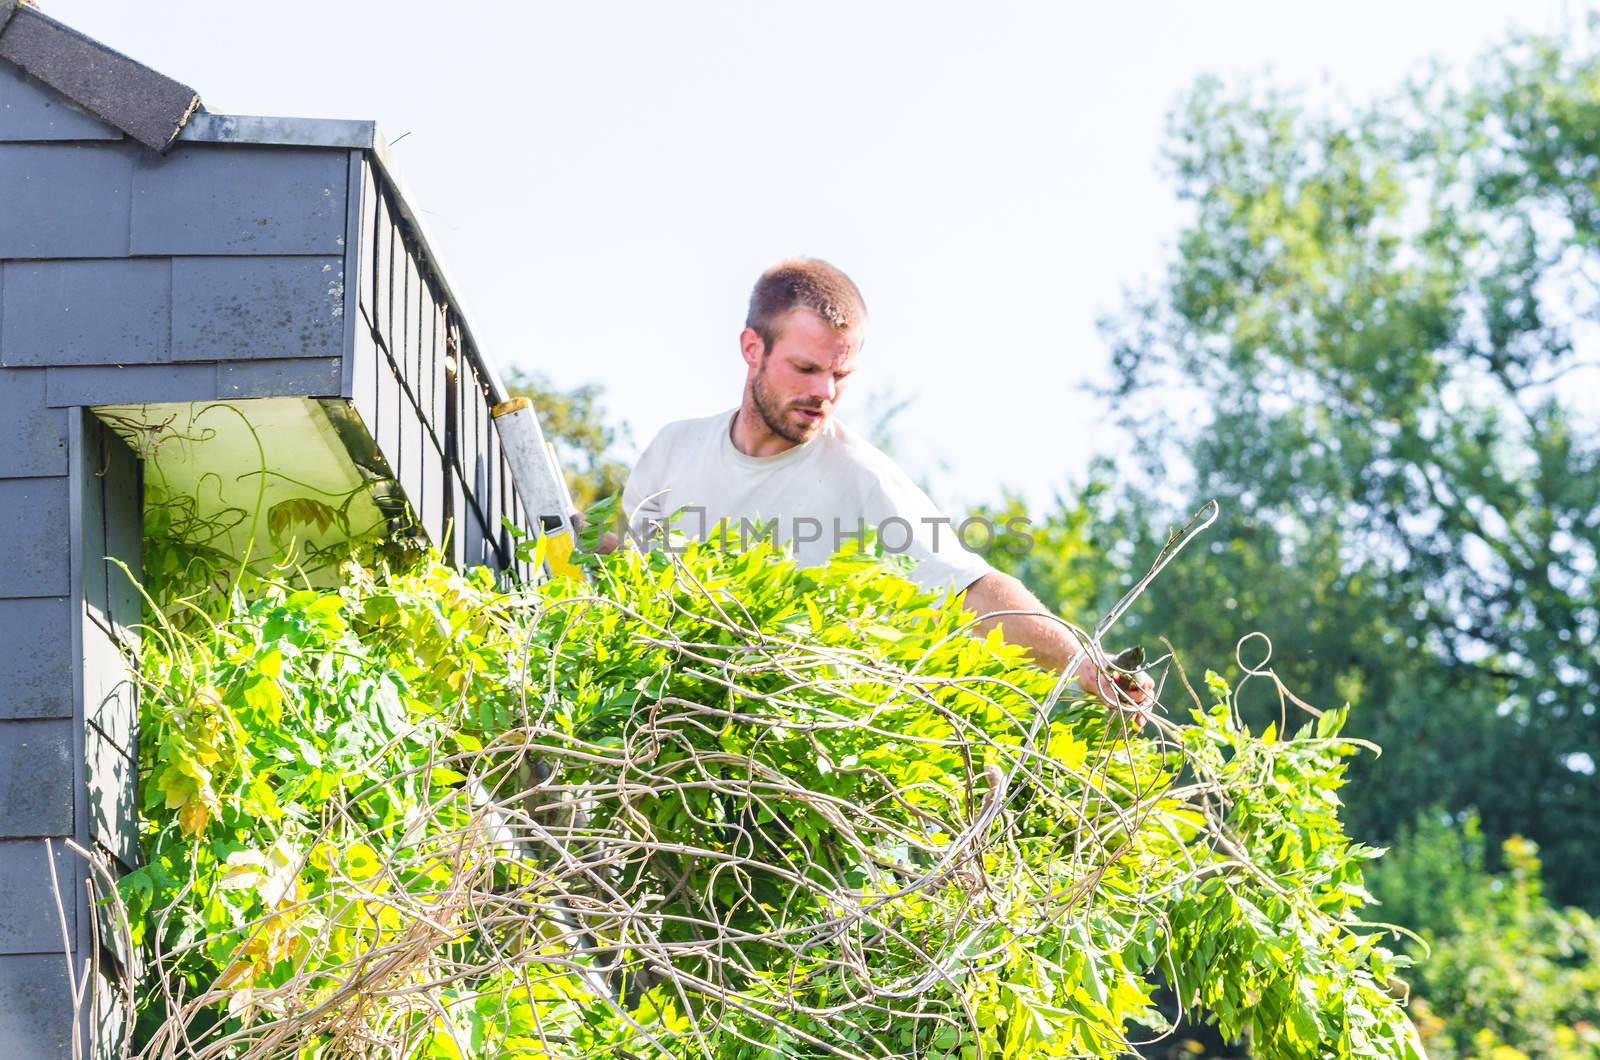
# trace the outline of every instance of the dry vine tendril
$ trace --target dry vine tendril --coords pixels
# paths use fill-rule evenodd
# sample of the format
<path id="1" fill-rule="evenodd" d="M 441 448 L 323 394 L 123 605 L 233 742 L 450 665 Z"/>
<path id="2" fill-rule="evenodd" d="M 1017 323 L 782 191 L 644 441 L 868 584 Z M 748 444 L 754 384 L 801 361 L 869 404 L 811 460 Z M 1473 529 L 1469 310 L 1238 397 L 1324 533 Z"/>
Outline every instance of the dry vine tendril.
<path id="1" fill-rule="evenodd" d="M 1087 701 L 1051 698 L 1055 680 L 1004 643 L 965 635 L 970 616 L 935 602 L 868 554 L 839 556 L 827 569 L 801 569 L 763 546 L 736 553 L 705 544 L 680 553 L 614 553 L 582 584 L 564 580 L 510 593 L 427 558 L 394 571 L 348 563 L 336 589 L 264 581 L 251 599 L 160 601 L 145 638 L 142 787 L 147 864 L 120 883 L 140 961 L 137 1055 L 153 1057 L 1016 1057 L 1128 1055 L 1166 1032 L 1151 991 L 1166 982 L 1189 1012 L 1251 1037 L 1259 1057 L 1420 1056 L 1389 980 L 1399 961 L 1361 920 L 1360 863 L 1374 854 L 1342 837 L 1334 792 L 1352 746 L 1337 735 L 1344 712 L 1329 712 L 1294 735 L 1245 732 L 1221 680 L 1210 675 L 1182 725 L 1160 718 L 1142 735 Z"/>

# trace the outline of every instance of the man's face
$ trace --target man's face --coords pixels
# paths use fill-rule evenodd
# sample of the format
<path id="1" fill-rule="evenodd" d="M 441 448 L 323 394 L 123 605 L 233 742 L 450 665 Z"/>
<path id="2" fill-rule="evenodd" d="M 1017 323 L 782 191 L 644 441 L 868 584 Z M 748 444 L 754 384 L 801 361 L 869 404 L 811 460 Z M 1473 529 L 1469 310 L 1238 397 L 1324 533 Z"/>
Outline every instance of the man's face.
<path id="1" fill-rule="evenodd" d="M 740 339 L 747 366 L 747 386 L 756 408 L 770 432 L 797 445 L 806 442 L 825 425 L 845 387 L 863 338 L 860 327 L 841 332 L 834 329 L 811 310 L 795 309 L 781 323 L 771 349 L 766 351 L 759 334 L 747 328 Z"/>

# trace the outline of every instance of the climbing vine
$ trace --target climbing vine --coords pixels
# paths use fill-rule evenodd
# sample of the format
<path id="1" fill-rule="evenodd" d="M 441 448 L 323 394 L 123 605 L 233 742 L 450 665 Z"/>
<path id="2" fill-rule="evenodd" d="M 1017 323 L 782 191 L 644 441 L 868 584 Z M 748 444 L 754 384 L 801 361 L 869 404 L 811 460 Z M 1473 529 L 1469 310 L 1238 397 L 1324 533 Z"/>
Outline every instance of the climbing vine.
<path id="1" fill-rule="evenodd" d="M 454 572 L 433 556 L 353 548 L 333 576 L 310 581 L 288 568 L 258 567 L 230 591 L 172 576 L 147 601 L 140 781 L 146 863 L 120 885 L 144 971 L 138 985 L 139 1054 L 151 1057 L 1023 1057 L 1128 1055 L 1161 1038 L 1178 1010 L 1152 1000 L 1164 985 L 1184 1013 L 1250 1039 L 1258 1057 L 1420 1056 L 1390 981 L 1400 966 L 1384 929 L 1364 923 L 1361 866 L 1377 854 L 1341 834 L 1337 793 L 1352 747 L 1334 710 L 1290 732 L 1246 730 L 1221 679 L 1169 681 L 1166 713 L 1140 732 L 1088 699 L 1054 696 L 1056 681 L 998 639 L 969 636 L 971 614 L 925 594 L 866 550 L 806 569 L 764 545 L 738 552 L 702 542 L 677 553 L 625 550 L 589 563 L 589 579 L 507 587 L 484 571 Z"/>

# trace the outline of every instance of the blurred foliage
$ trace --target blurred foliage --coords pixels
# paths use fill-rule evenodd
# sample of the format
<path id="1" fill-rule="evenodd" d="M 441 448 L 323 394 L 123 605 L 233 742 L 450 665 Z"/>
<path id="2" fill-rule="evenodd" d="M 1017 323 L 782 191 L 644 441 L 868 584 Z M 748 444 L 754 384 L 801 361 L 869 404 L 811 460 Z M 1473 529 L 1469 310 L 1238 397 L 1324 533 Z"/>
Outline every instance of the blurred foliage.
<path id="1" fill-rule="evenodd" d="M 1036 588 L 1044 588 L 1043 598 L 1055 601 L 1066 616 L 1080 621 L 1094 600 L 1105 563 L 1094 550 L 1090 534 L 1089 511 L 1084 504 L 1070 505 L 1058 498 L 1055 507 L 1041 518 L 1032 517 L 1021 497 L 1008 493 L 999 503 L 977 507 L 972 514 L 987 520 L 990 524 L 1017 530 L 984 554 L 990 564 Z M 1095 485 L 1088 494 L 1097 496 L 1101 487 Z"/>
<path id="2" fill-rule="evenodd" d="M 603 404 L 604 388 L 592 382 L 569 390 L 558 388 L 544 374 L 516 369 L 505 380 L 508 394 L 528 397 L 534 404 L 545 439 L 554 445 L 577 511 L 584 511 L 601 498 L 621 492 L 630 468 L 615 455 L 616 447 L 632 440 L 627 426 L 611 420 Z"/>
<path id="3" fill-rule="evenodd" d="M 1569 1060 L 1600 1055 L 1600 923 L 1581 909 L 1555 907 L 1544 897 L 1536 843 L 1514 835 L 1502 844 L 1503 873 L 1493 875 L 1485 867 L 1486 842 L 1474 814 L 1456 825 L 1441 811 L 1423 813 L 1414 826 L 1403 831 L 1397 847 L 1369 874 L 1369 884 L 1385 905 L 1384 915 L 1415 927 L 1427 944 L 1411 947 L 1416 955 L 1432 951 L 1413 973 L 1413 1014 L 1433 1060 L 1468 1058 L 1500 1060 L 1534 1057 Z"/>
<path id="4" fill-rule="evenodd" d="M 1352 731 L 1386 747 L 1382 761 L 1359 764 L 1350 809 L 1353 826 L 1369 841 L 1390 841 L 1425 805 L 1478 813 L 1492 841 L 1524 833 L 1545 851 L 1549 888 L 1561 901 L 1600 904 L 1600 776 L 1600 609 L 1595 574 L 1600 538 L 1600 436 L 1596 430 L 1598 363 L 1579 349 L 1600 315 L 1600 56 L 1551 39 L 1517 38 L 1481 62 L 1466 88 L 1438 78 L 1368 111 L 1334 112 L 1278 92 L 1201 82 L 1175 114 L 1169 138 L 1170 171 L 1191 214 L 1164 282 L 1105 324 L 1116 366 L 1110 391 L 1136 434 L 1138 457 L 1096 472 L 1115 485 L 1047 518 L 1086 518 L 1102 608 L 1155 556 L 1167 532 L 1205 499 L 1219 499 L 1224 514 L 1201 549 L 1172 566 L 1128 617 L 1123 637 L 1164 635 L 1199 658 L 1231 654 L 1241 633 L 1261 629 L 1273 638 L 1270 664 L 1260 640 L 1243 645 L 1244 665 L 1273 667 L 1296 692 L 1319 707 L 1358 701 Z M 1083 579 L 1033 579 L 1045 598 L 1072 599 Z M 1269 682 L 1257 682 L 1256 717 L 1277 716 L 1281 706 Z"/>

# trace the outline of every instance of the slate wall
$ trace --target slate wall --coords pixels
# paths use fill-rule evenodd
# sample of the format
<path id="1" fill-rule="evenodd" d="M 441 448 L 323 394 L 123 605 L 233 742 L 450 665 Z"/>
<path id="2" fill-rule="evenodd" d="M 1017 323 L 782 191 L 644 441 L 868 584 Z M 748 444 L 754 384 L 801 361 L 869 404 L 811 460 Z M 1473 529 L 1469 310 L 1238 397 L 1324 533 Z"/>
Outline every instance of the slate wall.
<path id="1" fill-rule="evenodd" d="M 73 487 L 67 411 L 44 406 L 45 372 L 35 369 L 0 369 L 0 535 L 9 559 L 0 566 L 0 744 L 0 1056 L 66 1056 L 72 1024 L 63 932 L 77 945 L 80 910 L 69 889 L 80 867 L 61 842 L 76 835 L 80 712 L 75 701 L 76 634 L 72 587 L 74 558 L 67 544 Z M 44 837 L 53 837 L 57 875 L 67 891 L 64 927 L 57 913 Z"/>
<path id="2" fill-rule="evenodd" d="M 141 464 L 125 443 L 82 409 L 51 409 L 37 399 L 43 380 L 39 369 L 0 369 L 0 430 L 14 434 L 19 424 L 34 428 L 29 445 L 0 445 L 0 518 L 6 542 L 24 561 L 8 569 L 0 590 L 0 838 L 0 1056 L 70 1056 L 72 1011 L 67 952 L 77 976 L 100 974 L 94 1008 L 78 1024 L 104 1048 L 114 1048 L 121 1027 L 113 969 L 126 967 L 130 956 L 114 945 L 98 955 L 92 951 L 91 908 L 82 884 L 87 864 L 65 845 L 68 837 L 124 870 L 138 864 L 134 784 L 137 755 L 137 696 L 131 661 L 140 611 L 134 580 L 141 576 Z"/>
<path id="3" fill-rule="evenodd" d="M 84 136 L 87 118 L 51 101 L 49 88 L 0 70 L 0 182 L 8 199 L 0 231 L 0 365 L 43 369 L 45 404 L 54 407 L 120 402 L 201 400 L 284 395 L 340 397 L 344 351 L 349 347 L 344 308 L 350 173 L 360 153 L 347 150 L 180 143 L 165 157 L 122 138 L 40 140 L 30 136 Z M 75 116 L 54 126 L 18 117 L 54 109 Z"/>
<path id="4" fill-rule="evenodd" d="M 350 256 L 350 174 L 362 156 L 352 150 L 184 144 L 162 157 L 77 110 L 51 90 L 0 62 L 0 417 L 0 536 L 8 550 L 0 569 L 0 1057 L 70 1057 L 73 1022 L 69 974 L 98 977 L 94 1006 L 77 1024 L 92 1054 L 114 1055 L 122 1024 L 114 982 L 130 957 L 112 946 L 95 953 L 83 861 L 64 846 L 67 839 L 108 856 L 114 869 L 136 865 L 137 698 L 130 665 L 140 608 L 132 582 L 109 556 L 140 572 L 143 485 L 137 456 L 86 406 L 276 396 L 342 399 L 351 331 L 345 311 L 344 278 Z M 54 849 L 57 885 L 52 887 L 48 849 Z"/>
<path id="5" fill-rule="evenodd" d="M 108 556 L 140 571 L 142 474 L 136 454 L 93 416 L 92 405 L 293 396 L 320 399 L 336 420 L 359 464 L 396 480 L 417 523 L 460 564 L 509 565 L 512 541 L 501 520 L 527 526 L 489 411 L 499 395 L 413 219 L 374 152 L 365 149 L 186 142 L 159 156 L 77 109 L 51 90 L 0 61 L 0 538 L 8 549 L 0 570 L 0 1057 L 69 1057 L 71 1028 L 67 948 L 79 975 L 119 970 L 130 955 L 90 951 L 92 931 L 82 863 L 60 842 L 69 837 L 125 869 L 136 864 L 137 699 L 129 661 L 140 607 L 131 583 Z M 121 1023 L 109 974 L 100 975 L 97 1010 L 80 1023 L 91 1054 L 114 1055 Z M 59 913 L 51 884 L 46 839 L 51 840 L 63 899 Z"/>

